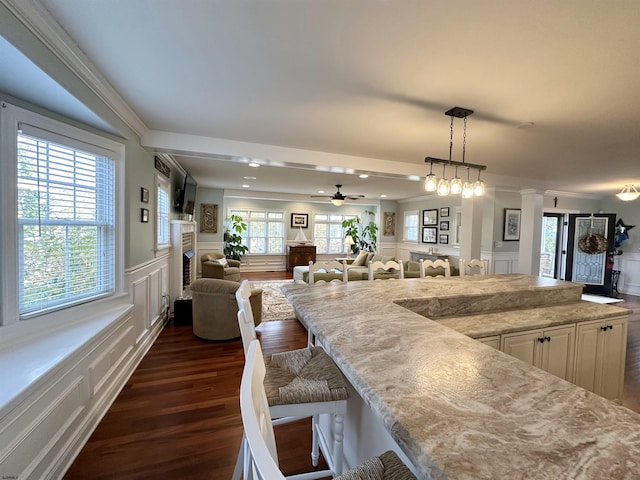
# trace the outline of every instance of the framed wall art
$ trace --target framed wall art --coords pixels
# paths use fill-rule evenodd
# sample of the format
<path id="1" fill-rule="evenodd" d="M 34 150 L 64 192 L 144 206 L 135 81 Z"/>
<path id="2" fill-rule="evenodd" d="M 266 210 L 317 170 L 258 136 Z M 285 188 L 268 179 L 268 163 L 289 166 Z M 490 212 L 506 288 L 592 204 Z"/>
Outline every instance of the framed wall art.
<path id="1" fill-rule="evenodd" d="M 395 218 L 396 212 L 384 212 L 384 225 L 383 236 L 395 236 Z"/>
<path id="2" fill-rule="evenodd" d="M 141 202 L 144 203 L 148 203 L 149 201 L 149 190 L 143 187 L 141 187 Z"/>
<path id="3" fill-rule="evenodd" d="M 300 213 L 292 213 L 291 216 L 291 228 L 308 228 L 308 214 Z"/>
<path id="4" fill-rule="evenodd" d="M 504 220 L 503 241 L 520 241 L 521 209 L 512 209 L 504 208 Z"/>
<path id="5" fill-rule="evenodd" d="M 450 213 L 450 211 L 449 207 L 443 207 L 441 208 L 440 209 L 440 217 L 449 217 Z"/>
<path id="6" fill-rule="evenodd" d="M 423 223 L 422 221 L 423 226 L 430 226 L 432 225 L 437 226 L 438 222 L 438 210 L 436 209 L 427 209 L 429 210 L 424 210 L 422 211 L 423 219 Z"/>
<path id="7" fill-rule="evenodd" d="M 450 222 L 448 221 L 440 221 L 439 226 L 440 230 L 448 231 L 449 230 L 449 226 Z"/>
<path id="8" fill-rule="evenodd" d="M 144 223 L 148 223 L 149 221 L 149 210 L 145 208 L 142 208 L 141 211 L 141 222 Z"/>
<path id="9" fill-rule="evenodd" d="M 425 243 L 429 243 L 433 244 L 437 243 L 437 227 L 423 227 L 422 232 L 422 242 Z"/>
<path id="10" fill-rule="evenodd" d="M 439 243 L 442 244 L 448 244 L 449 242 L 449 235 L 447 234 L 440 234 L 439 237 Z"/>
<path id="11" fill-rule="evenodd" d="M 200 203 L 200 233 L 217 233 L 218 205 L 216 204 L 210 204 Z"/>

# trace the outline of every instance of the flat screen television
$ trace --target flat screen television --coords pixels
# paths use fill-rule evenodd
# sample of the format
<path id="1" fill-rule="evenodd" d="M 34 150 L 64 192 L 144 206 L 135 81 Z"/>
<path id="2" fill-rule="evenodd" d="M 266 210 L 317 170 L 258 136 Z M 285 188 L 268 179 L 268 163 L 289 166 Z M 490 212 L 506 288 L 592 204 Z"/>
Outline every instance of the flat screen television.
<path id="1" fill-rule="evenodd" d="M 197 183 L 193 177 L 187 172 L 182 190 L 179 191 L 176 203 L 176 206 L 180 213 L 192 215 L 194 212 Z"/>

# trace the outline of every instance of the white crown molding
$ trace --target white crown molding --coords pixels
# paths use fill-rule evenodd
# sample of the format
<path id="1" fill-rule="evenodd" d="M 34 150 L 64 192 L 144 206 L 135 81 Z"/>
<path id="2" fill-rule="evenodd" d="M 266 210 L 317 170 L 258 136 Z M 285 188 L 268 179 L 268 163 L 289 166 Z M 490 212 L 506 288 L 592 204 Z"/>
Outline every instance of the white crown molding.
<path id="1" fill-rule="evenodd" d="M 36 0 L 0 0 L 39 40 L 62 62 L 126 124 L 141 138 L 149 129 L 101 73 L 76 45 L 68 35 L 53 18 L 45 7 Z"/>
<path id="2" fill-rule="evenodd" d="M 544 193 L 545 196 L 557 196 L 565 198 L 574 198 L 592 200 L 601 200 L 605 197 L 603 195 L 589 194 L 570 192 L 551 190 L 545 190 Z"/>

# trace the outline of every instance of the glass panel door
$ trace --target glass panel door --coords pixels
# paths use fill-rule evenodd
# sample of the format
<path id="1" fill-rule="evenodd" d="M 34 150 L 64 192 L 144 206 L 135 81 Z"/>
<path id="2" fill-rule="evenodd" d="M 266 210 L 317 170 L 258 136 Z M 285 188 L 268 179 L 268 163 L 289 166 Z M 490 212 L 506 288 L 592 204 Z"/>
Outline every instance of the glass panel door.
<path id="1" fill-rule="evenodd" d="M 563 215 L 554 213 L 545 213 L 543 217 L 540 260 L 540 269 L 539 267 L 540 276 L 558 279 L 561 262 L 561 250 L 562 228 Z"/>

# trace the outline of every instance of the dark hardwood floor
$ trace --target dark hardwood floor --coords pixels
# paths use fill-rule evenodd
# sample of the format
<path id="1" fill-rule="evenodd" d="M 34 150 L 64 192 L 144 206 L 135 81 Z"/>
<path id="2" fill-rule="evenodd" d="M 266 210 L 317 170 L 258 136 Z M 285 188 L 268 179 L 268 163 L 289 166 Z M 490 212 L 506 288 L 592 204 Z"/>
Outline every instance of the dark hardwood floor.
<path id="1" fill-rule="evenodd" d="M 225 342 L 208 342 L 195 337 L 190 326 L 175 326 L 170 322 L 142 361 L 65 476 L 65 480 L 82 479 L 119 479 L 138 480 L 156 478 L 195 479 L 226 479 L 231 477 L 240 443 L 242 431 L 238 400 L 240 379 L 244 362 L 243 348 L 239 339 Z M 310 420 L 305 420 L 275 428 L 281 467 L 287 475 L 304 471 L 310 466 Z M 640 297 L 621 295 L 626 300 L 622 305 L 635 310 L 630 317 L 623 405 L 640 413 Z M 259 333 L 265 353 L 301 348 L 306 345 L 306 332 L 296 320 L 266 322 Z M 292 274 L 284 272 L 263 272 L 242 275 L 249 280 L 290 279 Z"/>

